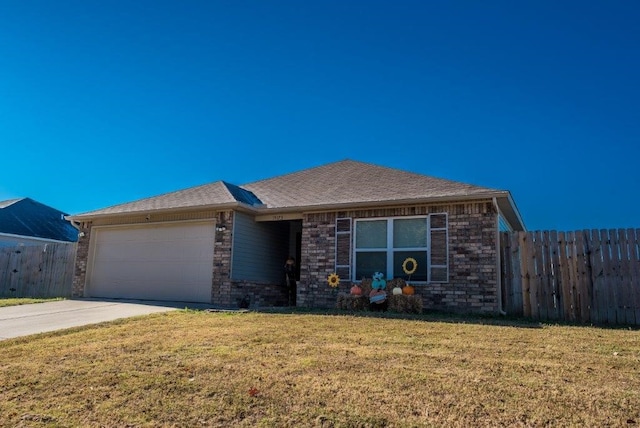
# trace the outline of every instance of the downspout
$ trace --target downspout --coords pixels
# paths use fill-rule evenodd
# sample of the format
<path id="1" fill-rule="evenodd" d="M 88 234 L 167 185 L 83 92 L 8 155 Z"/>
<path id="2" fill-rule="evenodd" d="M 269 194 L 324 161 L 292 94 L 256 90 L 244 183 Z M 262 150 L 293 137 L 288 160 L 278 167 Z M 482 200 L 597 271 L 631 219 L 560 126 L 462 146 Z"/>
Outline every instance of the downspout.
<path id="1" fill-rule="evenodd" d="M 493 203 L 497 213 L 496 220 L 496 263 L 496 273 L 497 293 L 498 311 L 500 315 L 506 316 L 507 314 L 503 307 L 502 291 L 501 270 L 501 262 L 500 233 L 500 211 L 497 202 L 497 198 L 493 196 Z"/>

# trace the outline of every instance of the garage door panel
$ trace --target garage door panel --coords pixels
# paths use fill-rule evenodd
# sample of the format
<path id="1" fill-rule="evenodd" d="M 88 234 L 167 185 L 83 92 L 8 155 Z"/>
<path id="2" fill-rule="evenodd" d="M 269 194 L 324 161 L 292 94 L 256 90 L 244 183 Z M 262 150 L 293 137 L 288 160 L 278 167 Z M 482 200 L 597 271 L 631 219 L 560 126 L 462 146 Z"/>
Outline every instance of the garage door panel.
<path id="1" fill-rule="evenodd" d="M 210 302 L 213 267 L 214 224 L 210 222 L 193 224 L 149 225 L 130 227 L 97 229 L 95 236 L 94 257 L 88 288 L 88 294 L 93 297 L 128 298 L 142 299 Z"/>

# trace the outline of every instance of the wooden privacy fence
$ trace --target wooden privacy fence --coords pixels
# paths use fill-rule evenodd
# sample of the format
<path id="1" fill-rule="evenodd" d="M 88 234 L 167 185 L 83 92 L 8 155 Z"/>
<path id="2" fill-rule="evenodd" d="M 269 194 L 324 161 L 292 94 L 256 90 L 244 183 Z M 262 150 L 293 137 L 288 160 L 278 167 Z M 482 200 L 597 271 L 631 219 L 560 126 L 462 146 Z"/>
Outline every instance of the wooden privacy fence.
<path id="1" fill-rule="evenodd" d="M 507 313 L 542 320 L 640 325 L 640 229 L 588 230 L 572 232 L 541 231 L 531 232 L 501 232 L 501 255 L 503 299 Z"/>
<path id="2" fill-rule="evenodd" d="M 5 297 L 70 297 L 72 290 L 72 281 L 76 249 L 76 243 L 48 243 L 43 245 L 0 247 L 0 298 Z"/>

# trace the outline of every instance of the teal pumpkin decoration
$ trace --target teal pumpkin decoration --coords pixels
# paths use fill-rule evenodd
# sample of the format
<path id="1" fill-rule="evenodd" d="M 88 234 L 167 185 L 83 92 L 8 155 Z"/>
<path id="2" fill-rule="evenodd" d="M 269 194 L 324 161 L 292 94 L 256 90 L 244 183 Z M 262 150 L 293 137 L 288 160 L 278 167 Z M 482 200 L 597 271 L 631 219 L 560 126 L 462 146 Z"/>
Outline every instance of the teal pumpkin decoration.
<path id="1" fill-rule="evenodd" d="M 377 290 L 384 290 L 386 287 L 386 281 L 383 274 L 379 272 L 377 272 L 371 277 L 373 278 L 372 283 L 372 289 Z"/>

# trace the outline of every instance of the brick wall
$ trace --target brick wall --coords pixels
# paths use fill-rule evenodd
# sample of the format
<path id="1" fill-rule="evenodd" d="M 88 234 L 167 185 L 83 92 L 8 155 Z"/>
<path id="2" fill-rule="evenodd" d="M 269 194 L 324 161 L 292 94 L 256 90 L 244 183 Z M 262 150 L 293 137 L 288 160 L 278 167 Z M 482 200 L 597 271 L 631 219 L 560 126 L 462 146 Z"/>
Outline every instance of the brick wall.
<path id="1" fill-rule="evenodd" d="M 235 298 L 232 294 L 232 282 L 230 278 L 231 270 L 232 238 L 233 222 L 233 212 L 229 211 L 216 214 L 216 225 L 225 225 L 226 229 L 223 231 L 215 231 L 215 237 L 213 263 L 213 272 L 211 301 L 215 306 L 226 307 L 236 306 Z"/>
<path id="2" fill-rule="evenodd" d="M 335 225 L 336 213 L 324 213 L 320 214 L 309 214 L 304 216 L 302 225 L 300 277 L 297 293 L 297 307 L 333 307 L 335 303 L 335 297 L 327 284 L 327 276 L 335 271 Z"/>
<path id="3" fill-rule="evenodd" d="M 231 296 L 231 303 L 230 307 L 238 307 L 239 301 L 248 295 L 251 308 L 282 306 L 288 306 L 288 290 L 284 285 L 280 284 L 262 283 L 247 281 L 232 281 Z"/>
<path id="4" fill-rule="evenodd" d="M 497 290 L 497 258 L 496 245 L 497 233 L 496 219 L 497 215 L 491 203 L 469 206 L 461 205 L 452 207 L 448 217 L 449 225 L 449 282 L 444 284 L 432 284 L 417 287 L 423 298 L 424 308 L 461 312 L 497 313 L 498 309 Z"/>
<path id="5" fill-rule="evenodd" d="M 80 232 L 85 234 L 81 238 L 80 236 L 77 244 L 77 248 L 74 272 L 72 283 L 72 297 L 84 297 L 84 291 L 86 280 L 88 258 L 91 229 L 91 223 L 81 223 Z"/>
<path id="6" fill-rule="evenodd" d="M 304 216 L 302 236 L 301 280 L 298 289 L 298 306 L 309 307 L 334 307 L 336 299 L 335 291 L 329 288 L 326 281 L 327 276 L 335 271 L 335 218 L 363 218 L 426 215 L 432 213 L 448 213 L 449 247 L 449 283 L 416 285 L 416 294 L 422 295 L 424 308 L 456 312 L 496 313 L 498 309 L 497 293 L 496 224 L 497 214 L 491 201 L 481 202 L 432 206 L 411 206 L 399 208 L 387 208 L 327 213 L 308 214 Z M 343 281 L 338 291 L 347 291 L 351 285 L 348 281 Z"/>

